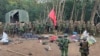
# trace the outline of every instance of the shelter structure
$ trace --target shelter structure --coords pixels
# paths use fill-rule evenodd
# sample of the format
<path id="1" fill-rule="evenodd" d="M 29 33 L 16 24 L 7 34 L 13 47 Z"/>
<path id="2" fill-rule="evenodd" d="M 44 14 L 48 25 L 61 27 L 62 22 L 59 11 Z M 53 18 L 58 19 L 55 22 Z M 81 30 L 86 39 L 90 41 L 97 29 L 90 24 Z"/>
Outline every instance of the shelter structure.
<path id="1" fill-rule="evenodd" d="M 6 12 L 5 18 L 5 22 L 8 23 L 15 23 L 16 21 L 21 22 L 27 22 L 25 23 L 29 22 L 29 16 L 28 12 L 24 10 L 16 9 L 17 10 L 13 10 L 7 13 Z"/>

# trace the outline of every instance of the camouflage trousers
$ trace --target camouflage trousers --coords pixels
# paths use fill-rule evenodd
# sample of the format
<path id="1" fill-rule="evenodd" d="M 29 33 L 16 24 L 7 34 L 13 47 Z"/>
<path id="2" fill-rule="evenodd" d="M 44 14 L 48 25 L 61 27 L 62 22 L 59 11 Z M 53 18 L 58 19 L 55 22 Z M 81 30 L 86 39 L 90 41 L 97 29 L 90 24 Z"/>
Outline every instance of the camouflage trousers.
<path id="1" fill-rule="evenodd" d="M 63 48 L 65 49 L 61 49 L 61 56 L 68 56 L 68 48 Z"/>
<path id="2" fill-rule="evenodd" d="M 89 52 L 89 50 L 88 49 L 84 49 L 80 48 L 80 50 L 81 56 L 88 56 Z"/>
<path id="3" fill-rule="evenodd" d="M 88 54 L 86 53 L 81 53 L 81 56 L 88 56 Z"/>

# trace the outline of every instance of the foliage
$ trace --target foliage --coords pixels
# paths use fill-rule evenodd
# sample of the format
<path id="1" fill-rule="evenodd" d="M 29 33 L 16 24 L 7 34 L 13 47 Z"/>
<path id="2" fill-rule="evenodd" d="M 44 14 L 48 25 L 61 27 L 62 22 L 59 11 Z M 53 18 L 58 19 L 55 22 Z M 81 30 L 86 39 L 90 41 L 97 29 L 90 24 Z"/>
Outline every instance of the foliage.
<path id="1" fill-rule="evenodd" d="M 54 5 L 54 7 L 57 11 L 56 12 L 60 9 L 58 8 L 63 8 L 61 7 L 58 6 L 59 4 L 56 3 L 58 2 L 62 2 L 61 6 L 62 6 L 62 5 L 65 1 L 65 4 L 63 16 L 63 20 L 69 20 L 69 19 L 71 15 L 72 7 L 73 9 L 74 0 L 65 0 L 67 1 L 61 0 L 63 1 L 59 0 L 50 0 L 52 1 L 49 0 L 49 2 L 43 3 L 37 3 L 37 0 L 0 0 L 0 21 L 4 21 L 2 22 L 6 21 L 4 20 L 5 18 L 5 14 L 10 11 L 16 9 L 21 9 L 25 10 L 29 12 L 30 21 L 33 21 L 38 19 L 42 20 L 40 19 L 46 19 L 48 16 L 49 11 L 53 8 Z M 74 13 L 74 17 L 73 18 L 75 21 L 75 17 L 78 11 L 78 15 L 77 20 L 80 20 L 80 17 L 82 13 L 82 7 L 84 4 L 85 3 L 86 3 L 85 12 L 84 20 L 86 21 L 90 20 L 91 13 L 94 5 L 94 1 L 93 3 L 94 0 L 76 0 L 75 8 Z M 59 14 L 58 12 L 57 15 Z M 44 1 L 46 0 L 42 0 Z M 57 5 L 57 8 L 56 7 Z"/>

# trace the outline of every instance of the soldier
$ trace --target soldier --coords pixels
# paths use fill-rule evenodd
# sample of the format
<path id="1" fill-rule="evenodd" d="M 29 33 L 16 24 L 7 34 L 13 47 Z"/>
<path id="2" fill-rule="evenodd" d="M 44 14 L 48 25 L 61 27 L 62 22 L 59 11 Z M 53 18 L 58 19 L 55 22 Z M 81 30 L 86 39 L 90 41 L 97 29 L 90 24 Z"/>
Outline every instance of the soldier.
<path id="1" fill-rule="evenodd" d="M 1 38 L 1 37 L 3 33 L 3 26 L 1 21 L 0 24 L 0 40 Z"/>
<path id="2" fill-rule="evenodd" d="M 80 32 L 82 32 L 86 29 L 86 25 L 84 20 L 82 23 L 83 23 L 82 26 L 82 31 Z"/>
<path id="3" fill-rule="evenodd" d="M 20 25 L 19 31 L 20 37 L 24 32 L 24 27 L 25 23 L 23 22 L 21 22 Z"/>
<path id="4" fill-rule="evenodd" d="M 19 22 L 17 21 L 16 20 L 15 29 L 15 34 L 19 35 L 18 34 L 19 30 L 18 31 L 19 26 Z"/>
<path id="5" fill-rule="evenodd" d="M 71 20 L 69 24 L 70 33 L 72 33 L 74 30 L 73 20 Z"/>
<path id="6" fill-rule="evenodd" d="M 50 32 L 50 25 L 47 21 L 46 23 L 46 27 L 45 25 L 46 32 Z"/>
<path id="7" fill-rule="evenodd" d="M 30 28 L 28 23 L 25 23 L 24 27 L 23 25 L 24 33 L 27 33 L 29 31 L 29 27 Z"/>
<path id="8" fill-rule="evenodd" d="M 90 27 L 91 29 L 90 25 L 91 27 L 90 21 L 88 21 L 87 24 L 86 28 L 88 29 L 86 30 L 90 32 Z"/>
<path id="9" fill-rule="evenodd" d="M 97 35 L 98 34 L 100 34 L 100 24 L 99 22 L 96 26 Z"/>
<path id="10" fill-rule="evenodd" d="M 58 45 L 60 48 L 61 52 L 61 56 L 68 56 L 68 44 L 71 42 L 67 39 L 68 35 L 64 35 L 64 37 L 62 37 L 59 39 L 58 40 Z"/>
<path id="11" fill-rule="evenodd" d="M 79 32 L 81 35 L 82 26 L 81 21 L 78 21 L 78 26 Z"/>
<path id="12" fill-rule="evenodd" d="M 87 38 L 85 38 L 81 40 L 80 45 L 80 50 L 81 56 L 88 56 L 89 52 L 89 45 L 86 39 Z"/>
<path id="13" fill-rule="evenodd" d="M 96 29 L 95 25 L 92 23 L 91 23 L 90 34 L 91 32 L 94 36 L 95 35 Z"/>
<path id="14" fill-rule="evenodd" d="M 69 27 L 69 22 L 67 21 L 65 22 L 66 26 L 65 33 L 69 33 L 69 28 L 68 25 Z"/>
<path id="15" fill-rule="evenodd" d="M 78 32 L 78 21 L 75 21 L 73 25 L 74 25 L 74 31 L 77 32 Z"/>

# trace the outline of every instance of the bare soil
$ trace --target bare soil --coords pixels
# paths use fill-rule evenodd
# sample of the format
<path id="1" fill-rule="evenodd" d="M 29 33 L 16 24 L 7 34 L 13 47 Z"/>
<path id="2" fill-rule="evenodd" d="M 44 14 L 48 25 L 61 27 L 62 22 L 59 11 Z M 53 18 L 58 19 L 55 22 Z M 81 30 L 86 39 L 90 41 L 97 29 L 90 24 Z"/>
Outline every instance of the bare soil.
<path id="1" fill-rule="evenodd" d="M 60 52 L 59 48 L 56 43 L 49 43 L 50 47 L 51 45 L 52 50 L 48 51 L 45 49 L 47 46 L 48 45 L 42 45 L 41 42 L 40 44 L 38 40 L 28 40 L 17 38 L 12 38 L 13 41 L 8 45 L 0 45 L 0 56 L 61 56 L 61 52 Z M 69 46 L 68 56 L 80 56 L 78 43 L 70 43 Z M 97 37 L 98 42 L 95 44 L 91 46 L 90 47 L 90 52 L 89 56 L 100 56 L 100 52 L 99 54 L 100 50 L 100 39 L 98 38 Z M 17 53 L 22 53 L 20 54 L 19 54 Z M 23 54 L 24 55 L 20 55 L 22 54 Z"/>

